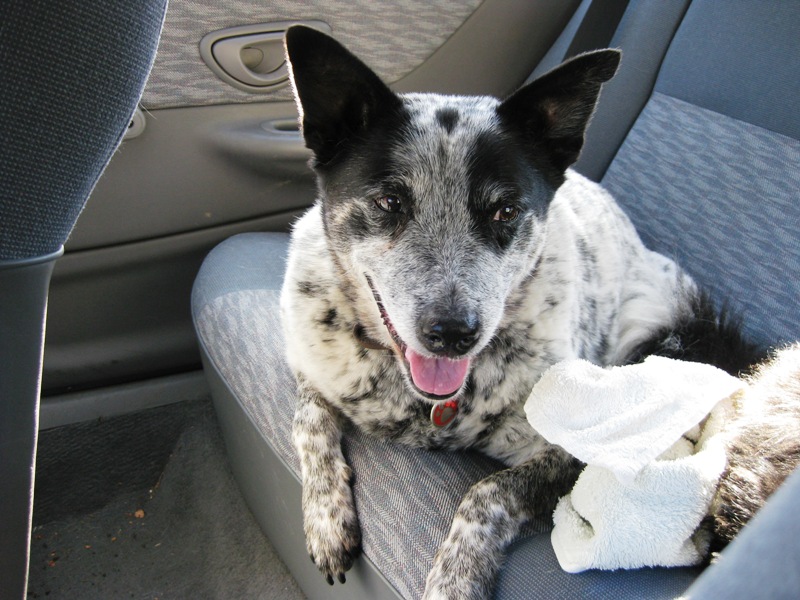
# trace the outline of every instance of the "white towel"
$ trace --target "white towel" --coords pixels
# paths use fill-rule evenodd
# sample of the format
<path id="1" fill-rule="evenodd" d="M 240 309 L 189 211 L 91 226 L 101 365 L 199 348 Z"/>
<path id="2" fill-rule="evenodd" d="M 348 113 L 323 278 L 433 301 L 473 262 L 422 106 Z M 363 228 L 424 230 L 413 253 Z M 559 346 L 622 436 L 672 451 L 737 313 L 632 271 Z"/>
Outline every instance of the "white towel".
<path id="1" fill-rule="evenodd" d="M 699 563 L 705 551 L 701 540 L 694 539 L 694 533 L 706 513 L 727 460 L 719 432 L 733 409 L 731 401 L 721 402 L 742 388 L 744 383 L 714 367 L 651 356 L 642 364 L 604 369 L 583 361 L 569 361 L 555 365 L 542 376 L 524 406 L 532 427 L 552 443 L 557 444 L 587 464 L 571 493 L 560 500 L 554 515 L 553 546 L 562 568 L 567 571 L 689 565 Z M 697 426 L 714 408 L 714 417 L 699 436 Z M 692 429 L 692 440 L 681 437 Z"/>

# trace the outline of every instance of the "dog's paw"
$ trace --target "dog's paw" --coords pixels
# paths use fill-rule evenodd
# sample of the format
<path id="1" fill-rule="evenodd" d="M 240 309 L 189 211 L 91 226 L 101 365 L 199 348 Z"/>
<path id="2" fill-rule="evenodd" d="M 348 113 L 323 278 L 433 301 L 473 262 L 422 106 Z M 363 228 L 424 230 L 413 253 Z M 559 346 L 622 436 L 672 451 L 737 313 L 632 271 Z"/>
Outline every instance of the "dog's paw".
<path id="1" fill-rule="evenodd" d="M 492 538 L 491 526 L 481 530 L 480 524 L 466 520 L 457 515 L 448 537 L 439 548 L 435 557 L 433 566 L 427 577 L 423 600 L 487 600 L 491 595 L 494 576 L 498 568 L 501 556 Z"/>
<path id="2" fill-rule="evenodd" d="M 426 581 L 424 600 L 485 600 L 491 597 L 495 578 L 501 564 L 505 547 L 517 533 L 521 519 L 514 509 L 520 504 L 509 492 L 509 485 L 514 483 L 513 471 L 506 469 L 475 484 L 464 497 L 455 514 L 449 534 L 438 550 Z"/>
<path id="3" fill-rule="evenodd" d="M 343 472 L 335 489 L 326 494 L 312 493 L 305 494 L 304 503 L 305 513 L 304 524 L 308 554 L 331 586 L 335 580 L 345 584 L 345 572 L 349 570 L 361 551 L 361 533 L 349 483 L 350 479 L 350 469 L 342 464 Z"/>
<path id="4" fill-rule="evenodd" d="M 340 515 L 332 515 L 327 519 L 315 519 L 306 525 L 306 535 L 307 549 L 312 560 L 326 579 L 329 584 L 333 585 L 336 578 L 341 584 L 346 582 L 345 572 L 349 570 L 360 553 L 361 549 L 361 538 L 360 529 L 356 518 L 344 518 Z"/>

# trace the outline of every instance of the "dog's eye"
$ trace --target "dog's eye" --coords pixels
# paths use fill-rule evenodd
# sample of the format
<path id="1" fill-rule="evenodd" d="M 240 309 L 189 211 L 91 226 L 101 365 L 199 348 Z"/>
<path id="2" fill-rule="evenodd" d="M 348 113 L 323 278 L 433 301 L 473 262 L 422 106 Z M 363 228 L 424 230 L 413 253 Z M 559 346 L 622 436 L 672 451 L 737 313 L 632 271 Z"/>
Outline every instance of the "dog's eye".
<path id="1" fill-rule="evenodd" d="M 511 205 L 507 205 L 500 208 L 495 214 L 493 218 L 494 221 L 503 222 L 507 223 L 514 221 L 518 217 L 520 213 L 520 209 L 518 207 Z"/>
<path id="2" fill-rule="evenodd" d="M 389 213 L 397 213 L 401 212 L 403 207 L 400 197 L 389 195 L 377 197 L 374 203 L 382 210 Z"/>

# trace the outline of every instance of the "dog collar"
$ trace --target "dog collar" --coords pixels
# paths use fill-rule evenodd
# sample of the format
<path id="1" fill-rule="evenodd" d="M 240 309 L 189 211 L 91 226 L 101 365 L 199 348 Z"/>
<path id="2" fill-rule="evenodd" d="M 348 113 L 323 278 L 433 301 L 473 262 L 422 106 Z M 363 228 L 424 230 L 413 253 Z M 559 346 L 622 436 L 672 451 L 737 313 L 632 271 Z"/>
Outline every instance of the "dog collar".
<path id="1" fill-rule="evenodd" d="M 450 424 L 455 418 L 458 412 L 458 402 L 456 399 L 437 403 L 432 408 L 430 418 L 432 423 L 437 427 L 444 427 Z"/>

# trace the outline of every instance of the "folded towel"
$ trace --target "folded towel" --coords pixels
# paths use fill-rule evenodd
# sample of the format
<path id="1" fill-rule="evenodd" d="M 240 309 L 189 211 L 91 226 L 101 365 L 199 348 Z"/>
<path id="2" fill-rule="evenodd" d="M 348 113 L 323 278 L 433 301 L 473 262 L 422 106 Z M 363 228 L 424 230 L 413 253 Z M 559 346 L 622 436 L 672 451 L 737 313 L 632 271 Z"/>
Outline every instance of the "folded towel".
<path id="1" fill-rule="evenodd" d="M 534 388 L 525 406 L 527 417 L 533 428 L 550 442 L 559 445 L 585 463 L 608 468 L 622 483 L 629 483 L 643 467 L 675 443 L 683 433 L 699 423 L 720 400 L 729 396 L 743 386 L 741 381 L 712 366 L 652 356 L 640 364 L 604 369 L 583 360 L 567 361 L 555 365 L 546 371 Z"/>
<path id="2" fill-rule="evenodd" d="M 588 464 L 570 494 L 561 499 L 554 513 L 554 528 L 550 538 L 560 564 L 565 571 L 692 565 L 701 561 L 705 553 L 705 541 L 695 534 L 713 498 L 719 477 L 727 464 L 721 432 L 734 409 L 730 397 L 744 386 L 741 381 L 709 366 L 652 356 L 642 364 L 604 369 L 579 360 L 556 364 L 541 377 L 524 408 L 531 424 L 540 434 Z"/>

